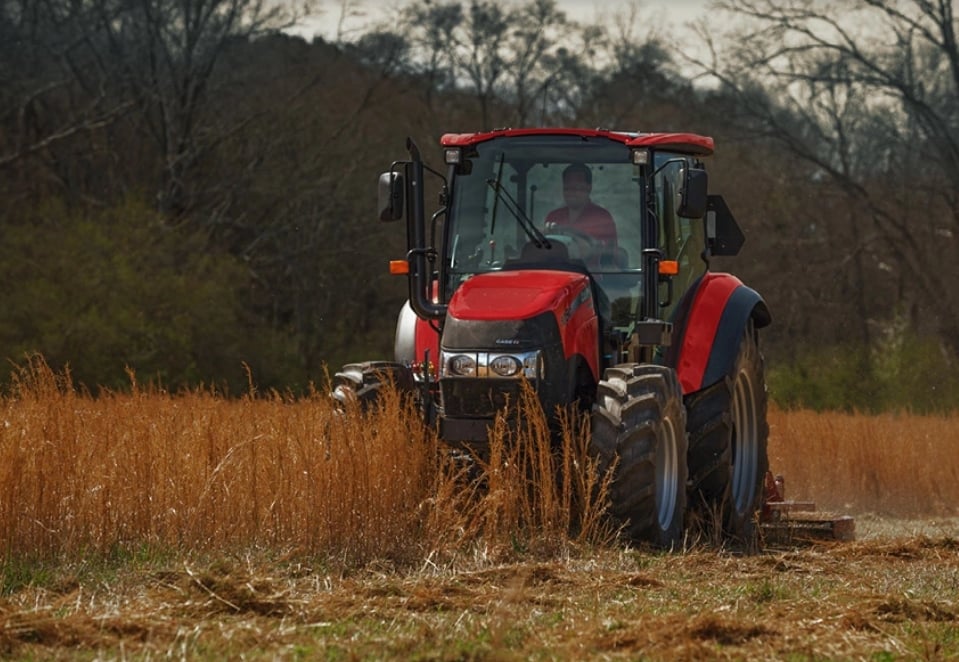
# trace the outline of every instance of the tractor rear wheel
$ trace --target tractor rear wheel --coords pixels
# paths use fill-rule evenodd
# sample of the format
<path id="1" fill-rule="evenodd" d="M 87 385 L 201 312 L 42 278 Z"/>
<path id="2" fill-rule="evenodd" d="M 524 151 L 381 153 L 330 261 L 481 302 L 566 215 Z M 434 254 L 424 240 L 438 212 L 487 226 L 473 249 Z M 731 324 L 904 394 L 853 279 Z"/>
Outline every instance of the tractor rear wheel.
<path id="1" fill-rule="evenodd" d="M 346 364 L 334 376 L 332 397 L 339 407 L 345 407 L 355 402 L 365 412 L 378 401 L 383 387 L 390 383 L 401 392 L 414 392 L 414 380 L 411 370 L 405 365 L 387 361 L 371 361 L 367 362 Z"/>
<path id="2" fill-rule="evenodd" d="M 656 365 L 623 364 L 607 369 L 597 388 L 597 397 L 592 416 L 592 452 L 598 459 L 601 476 L 605 478 L 612 471 L 609 493 L 611 514 L 626 536 L 634 542 L 644 542 L 665 548 L 681 545 L 687 496 L 687 439 L 681 390 L 674 370 Z"/>
<path id="3" fill-rule="evenodd" d="M 713 514 L 721 514 L 724 539 L 750 549 L 757 544 L 756 517 L 763 505 L 765 475 L 768 468 L 768 446 L 767 399 L 763 360 L 754 323 L 750 320 L 743 334 L 732 373 L 720 382 L 688 396 L 685 403 L 688 414 L 690 493 L 691 506 L 708 518 Z"/>

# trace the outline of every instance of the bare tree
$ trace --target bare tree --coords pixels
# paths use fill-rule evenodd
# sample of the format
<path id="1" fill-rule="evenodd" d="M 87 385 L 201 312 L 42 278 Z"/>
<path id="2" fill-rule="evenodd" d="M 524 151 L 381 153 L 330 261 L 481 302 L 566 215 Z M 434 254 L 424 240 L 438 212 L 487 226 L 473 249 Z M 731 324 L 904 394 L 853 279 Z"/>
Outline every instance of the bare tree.
<path id="1" fill-rule="evenodd" d="M 869 288 L 870 272 L 895 270 L 905 301 L 892 303 L 902 309 L 913 299 L 946 343 L 959 352 L 959 297 L 953 284 L 959 280 L 959 134 L 959 53 L 952 0 L 858 0 L 840 5 L 819 0 L 731 0 L 718 5 L 746 22 L 727 43 L 735 45 L 721 53 L 704 30 L 702 36 L 713 48 L 713 60 L 699 62 L 705 74 L 718 82 L 723 93 L 736 99 L 740 121 L 757 135 L 766 136 L 814 167 L 814 176 L 830 181 L 848 197 L 856 213 L 850 220 L 851 243 L 844 247 L 846 265 L 860 272 L 855 281 Z M 823 219 L 823 228 L 842 219 Z"/>
<path id="2" fill-rule="evenodd" d="M 513 4 L 500 0 L 441 1 L 419 0 L 404 10 L 399 32 L 408 40 L 409 69 L 423 80 L 429 107 L 435 93 L 463 89 L 476 99 L 480 116 L 480 127 L 599 122 L 608 125 L 623 115 L 625 106 L 635 107 L 637 103 L 613 101 L 610 96 L 648 99 L 666 93 L 668 76 L 664 74 L 670 59 L 652 30 L 634 31 L 628 28 L 638 22 L 638 9 L 634 4 L 625 16 L 616 15 L 613 26 L 585 25 L 570 21 L 554 0 L 531 0 Z"/>
<path id="3" fill-rule="evenodd" d="M 402 17 L 401 25 L 418 52 L 411 55 L 411 71 L 424 79 L 425 87 L 425 97 L 428 108 L 432 108 L 434 93 L 455 87 L 455 74 L 454 52 L 456 45 L 456 31 L 464 19 L 463 6 L 458 2 L 442 2 L 436 3 L 422 1 L 409 6 Z"/>
<path id="4" fill-rule="evenodd" d="M 409 38 L 410 47 L 409 70 L 423 81 L 427 104 L 432 110 L 434 94 L 459 89 L 467 89 L 478 102 L 481 128 L 491 129 L 493 124 L 525 124 L 557 78 L 557 55 L 571 26 L 553 0 L 531 0 L 527 3 L 513 6 L 497 0 L 482 0 L 434 2 L 430 0 L 419 0 L 408 7 L 402 14 L 401 32 Z"/>
<path id="5" fill-rule="evenodd" d="M 537 103 L 549 94 L 549 87 L 560 82 L 563 69 L 555 65 L 559 62 L 558 52 L 567 47 L 576 26 L 568 23 L 565 14 L 557 9 L 555 0 L 532 0 L 529 4 L 518 7 L 509 19 L 512 26 L 508 42 L 509 53 L 508 72 L 510 83 L 509 95 L 514 99 L 516 124 L 522 126 L 533 120 Z"/>
<path id="6" fill-rule="evenodd" d="M 0 168 L 21 165 L 26 158 L 49 151 L 62 142 L 101 128 L 115 121 L 131 108 L 130 101 L 111 94 L 109 82 L 86 46 L 92 38 L 93 11 L 88 3 L 81 3 L 1 0 L 0 5 Z"/>
<path id="7" fill-rule="evenodd" d="M 508 69 L 506 49 L 510 17 L 501 5 L 493 0 L 471 0 L 454 54 L 458 70 L 466 76 L 473 86 L 473 91 L 480 105 L 482 128 L 491 130 L 491 105 L 495 99 L 497 89 Z"/>
<path id="8" fill-rule="evenodd" d="M 158 191 L 160 209 L 171 212 L 182 212 L 191 206 L 187 175 L 203 154 L 236 128 L 224 126 L 207 112 L 207 101 L 212 92 L 209 87 L 216 66 L 231 43 L 251 39 L 291 24 L 296 19 L 280 6 L 269 7 L 263 0 L 100 0 L 99 28 L 104 35 L 104 47 L 119 64 L 122 84 L 138 105 L 146 124 L 158 147 L 163 165 Z M 113 10 L 113 2 L 122 2 L 123 11 Z"/>
<path id="9" fill-rule="evenodd" d="M 6 130 L 1 129 L 0 168 L 44 151 L 68 139 L 105 127 L 133 111 L 153 139 L 160 165 L 156 185 L 158 207 L 167 212 L 183 212 L 192 206 L 191 170 L 202 156 L 239 127 L 225 125 L 208 110 L 214 71 L 229 46 L 280 29 L 295 20 L 297 15 L 281 5 L 269 6 L 262 0 L 0 0 L 0 34 L 7 38 L 0 41 L 0 75 L 9 80 L 0 93 L 0 108 Z"/>

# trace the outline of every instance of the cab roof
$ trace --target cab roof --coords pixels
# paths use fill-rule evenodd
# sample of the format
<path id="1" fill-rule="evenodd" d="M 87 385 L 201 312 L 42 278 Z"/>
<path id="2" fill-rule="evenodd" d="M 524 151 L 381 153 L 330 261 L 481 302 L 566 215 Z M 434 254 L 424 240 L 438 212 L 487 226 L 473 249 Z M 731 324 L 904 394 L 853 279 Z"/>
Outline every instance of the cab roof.
<path id="1" fill-rule="evenodd" d="M 588 137 L 603 137 L 623 143 L 630 147 L 647 147 L 666 150 L 696 156 L 710 156 L 714 150 L 714 140 L 710 137 L 691 133 L 643 132 L 625 132 L 600 129 L 560 128 L 529 128 L 511 129 L 507 128 L 475 133 L 449 133 L 442 136 L 440 142 L 443 147 L 469 146 L 501 137 L 566 135 Z"/>

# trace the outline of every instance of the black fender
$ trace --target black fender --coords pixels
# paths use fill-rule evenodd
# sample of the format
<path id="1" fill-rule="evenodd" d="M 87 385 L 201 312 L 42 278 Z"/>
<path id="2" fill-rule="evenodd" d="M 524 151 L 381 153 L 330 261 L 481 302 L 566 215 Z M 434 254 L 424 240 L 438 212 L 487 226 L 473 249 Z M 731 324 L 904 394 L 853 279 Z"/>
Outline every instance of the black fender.
<path id="1" fill-rule="evenodd" d="M 742 284 L 733 291 L 722 313 L 700 387 L 704 388 L 721 380 L 732 373 L 737 356 L 739 352 L 741 339 L 749 319 L 753 318 L 757 329 L 767 326 L 771 323 L 771 315 L 765 302 L 757 292 Z"/>

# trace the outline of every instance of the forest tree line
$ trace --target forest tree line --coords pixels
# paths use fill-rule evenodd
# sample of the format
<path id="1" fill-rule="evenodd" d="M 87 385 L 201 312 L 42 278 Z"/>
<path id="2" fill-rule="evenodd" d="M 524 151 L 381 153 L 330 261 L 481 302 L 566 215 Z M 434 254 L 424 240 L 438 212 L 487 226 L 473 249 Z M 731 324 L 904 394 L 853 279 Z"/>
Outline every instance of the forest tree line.
<path id="1" fill-rule="evenodd" d="M 573 22 L 550 0 L 416 0 L 383 16 L 383 24 L 345 38 L 305 40 L 285 32 L 305 17 L 253 0 L 0 0 L 0 358 L 18 364 L 35 351 L 91 387 L 124 388 L 129 369 L 170 389 L 204 383 L 243 393 L 251 377 L 259 387 L 300 392 L 346 360 L 390 357 L 396 314 L 406 295 L 406 281 L 388 276 L 386 262 L 405 253 L 404 229 L 375 221 L 376 176 L 404 154 L 405 138 L 413 136 L 431 163 L 440 164 L 439 135 L 509 126 L 585 126 L 647 131 L 687 131 L 714 136 L 717 153 L 707 161 L 711 189 L 723 194 L 748 236 L 741 256 L 713 265 L 734 272 L 766 298 L 775 321 L 763 338 L 775 400 L 817 406 L 946 408 L 959 396 L 955 373 L 959 336 L 959 50 L 952 2 L 855 0 L 838 7 L 816 0 L 719 2 L 699 28 L 697 47 L 645 26 L 643 10 L 624 5 L 599 24 Z"/>

